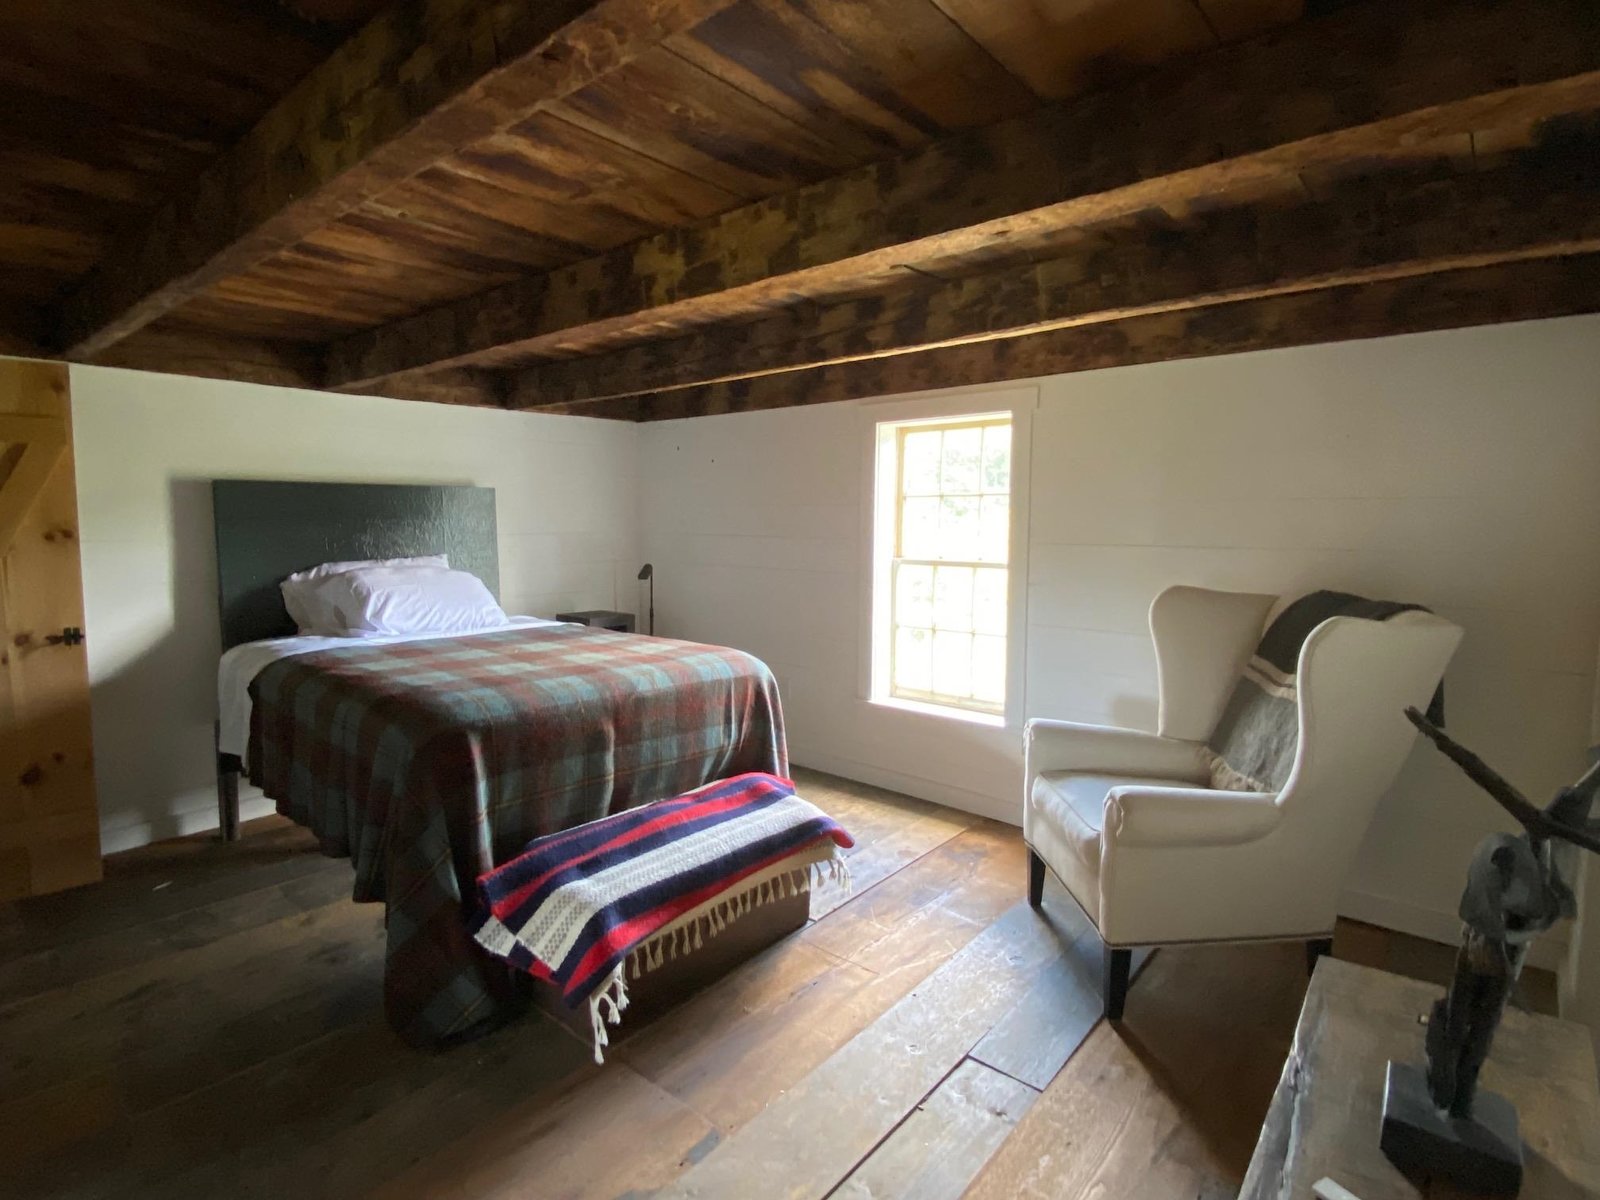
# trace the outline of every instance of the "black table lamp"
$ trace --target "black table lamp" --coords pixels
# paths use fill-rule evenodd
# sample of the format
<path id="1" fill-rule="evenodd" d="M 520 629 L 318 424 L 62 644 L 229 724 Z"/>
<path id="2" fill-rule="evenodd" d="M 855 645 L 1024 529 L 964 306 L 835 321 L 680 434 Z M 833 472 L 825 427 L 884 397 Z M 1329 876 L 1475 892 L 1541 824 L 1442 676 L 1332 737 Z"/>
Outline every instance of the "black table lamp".
<path id="1" fill-rule="evenodd" d="M 648 633 L 653 636 L 654 630 L 653 576 L 653 565 L 647 562 L 640 570 L 637 577 L 639 581 L 650 581 L 648 620 Z"/>

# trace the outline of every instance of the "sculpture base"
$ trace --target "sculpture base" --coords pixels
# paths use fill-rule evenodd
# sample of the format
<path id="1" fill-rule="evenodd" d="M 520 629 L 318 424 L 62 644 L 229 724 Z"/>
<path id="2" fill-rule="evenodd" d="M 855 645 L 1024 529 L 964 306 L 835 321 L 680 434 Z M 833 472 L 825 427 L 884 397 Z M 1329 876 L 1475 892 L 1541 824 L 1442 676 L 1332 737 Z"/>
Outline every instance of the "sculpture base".
<path id="1" fill-rule="evenodd" d="M 1476 1096 L 1473 1118 L 1454 1118 L 1436 1109 L 1428 1090 L 1425 1071 L 1413 1065 L 1392 1061 L 1388 1062 L 1380 1148 L 1406 1174 L 1442 1178 L 1474 1193 L 1515 1196 L 1522 1183 L 1523 1165 L 1516 1110 L 1503 1096 L 1480 1089 Z"/>

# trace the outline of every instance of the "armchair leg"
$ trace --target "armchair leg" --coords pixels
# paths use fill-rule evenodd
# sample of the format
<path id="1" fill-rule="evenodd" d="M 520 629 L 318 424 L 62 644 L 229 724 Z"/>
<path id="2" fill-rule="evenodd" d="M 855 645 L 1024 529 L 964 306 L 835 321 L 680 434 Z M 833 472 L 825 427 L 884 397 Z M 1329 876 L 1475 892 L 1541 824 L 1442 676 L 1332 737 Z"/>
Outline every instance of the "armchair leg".
<path id="1" fill-rule="evenodd" d="M 1103 946 L 1104 974 L 1104 1005 L 1106 1019 L 1112 1022 L 1118 1022 L 1122 1019 L 1129 985 L 1132 953 L 1131 949 Z"/>
<path id="2" fill-rule="evenodd" d="M 1028 860 L 1028 903 L 1037 910 L 1042 904 L 1042 896 L 1045 879 L 1045 864 L 1039 855 L 1029 849 Z"/>
<path id="3" fill-rule="evenodd" d="M 1329 937 L 1308 940 L 1305 944 L 1306 960 L 1308 975 L 1313 973 L 1319 958 L 1331 954 L 1333 946 L 1333 939 Z"/>

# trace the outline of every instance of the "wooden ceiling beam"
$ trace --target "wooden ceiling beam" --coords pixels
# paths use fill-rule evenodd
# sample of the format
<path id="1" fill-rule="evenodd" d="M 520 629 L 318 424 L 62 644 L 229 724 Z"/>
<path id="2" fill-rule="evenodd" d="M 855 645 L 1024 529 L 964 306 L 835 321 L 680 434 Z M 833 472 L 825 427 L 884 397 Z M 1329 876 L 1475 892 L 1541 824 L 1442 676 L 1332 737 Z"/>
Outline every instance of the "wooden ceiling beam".
<path id="1" fill-rule="evenodd" d="M 469 144 L 521 121 L 547 103 L 563 98 L 729 5 L 729 0 L 401 0 L 375 17 L 289 93 L 242 139 L 160 210 L 151 222 L 113 250 L 73 291 L 55 316 L 55 347 L 69 359 L 90 359 L 228 276 L 237 275 Z"/>
<path id="2" fill-rule="evenodd" d="M 36 308 L 18 303 L 0 303 L 0 355 L 21 358 L 44 359 L 49 357 L 42 334 L 40 315 Z"/>
<path id="3" fill-rule="evenodd" d="M 31 336 L 20 331 L 0 327 L 0 356 L 27 358 L 37 358 L 44 357 L 44 352 Z"/>
<path id="4" fill-rule="evenodd" d="M 681 418 L 880 397 L 1134 365 L 1578 314 L 1600 311 L 1600 255 L 1522 262 L 1187 309 L 1005 340 L 981 342 L 610 401 L 550 409 L 595 417 L 642 421 Z"/>
<path id="5" fill-rule="evenodd" d="M 310 348 L 299 344 L 247 338 L 186 329 L 157 327 L 147 329 L 110 347 L 96 359 L 94 365 L 286 387 L 311 388 L 317 387 L 317 359 Z"/>
<path id="6" fill-rule="evenodd" d="M 469 367 L 462 367 L 435 372 L 427 375 L 387 381 L 361 389 L 359 394 L 470 407 L 505 407 L 507 380 L 498 372 Z"/>
<path id="7" fill-rule="evenodd" d="M 93 365 L 291 388 L 317 390 L 319 358 L 313 348 L 301 344 L 236 337 L 183 328 L 151 327 L 108 348 Z M 370 389 L 366 393 L 400 399 L 484 407 L 503 407 L 504 385 L 496 376 L 484 371 L 463 369 L 439 372 L 422 379 L 397 381 Z"/>
<path id="8" fill-rule="evenodd" d="M 1207 215 L 1182 228 L 1138 232 L 1099 249 L 831 306 L 799 306 L 770 319 L 646 343 L 591 357 L 554 361 L 517 373 L 508 402 L 515 408 L 535 408 L 557 403 L 581 409 L 581 403 L 914 351 L 937 346 L 1017 336 L 1177 309 L 1537 258 L 1600 251 L 1600 140 L 1564 141 L 1532 162 L 1402 185 L 1380 178 L 1352 181 L 1313 203 L 1291 208 L 1243 208 Z"/>
<path id="9" fill-rule="evenodd" d="M 1382 153 L 1411 139 L 1467 133 L 1489 125 L 1536 120 L 1600 105 L 1600 7 L 1586 0 L 1377 0 L 1153 71 L 1136 82 L 941 141 L 905 157 L 865 167 L 543 275 L 499 287 L 336 342 L 328 351 L 327 384 L 343 388 L 409 372 L 474 361 L 490 365 L 560 346 L 563 338 L 622 333 L 647 324 L 704 320 L 801 294 L 841 290 L 865 275 L 980 249 L 998 241 L 1116 217 L 1172 202 L 1200 201 L 1242 184 Z"/>

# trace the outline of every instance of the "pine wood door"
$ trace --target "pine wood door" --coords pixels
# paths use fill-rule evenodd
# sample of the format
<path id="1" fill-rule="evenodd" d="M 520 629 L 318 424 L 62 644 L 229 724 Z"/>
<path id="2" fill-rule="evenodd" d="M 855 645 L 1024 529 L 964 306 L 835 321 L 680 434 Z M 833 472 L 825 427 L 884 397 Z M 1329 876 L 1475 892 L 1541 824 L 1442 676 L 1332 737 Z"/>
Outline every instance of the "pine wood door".
<path id="1" fill-rule="evenodd" d="M 60 364 L 0 360 L 0 647 L 0 901 L 58 890 L 101 878 L 98 820 L 91 748 L 89 685 L 82 629 L 84 621 L 67 367 Z"/>

